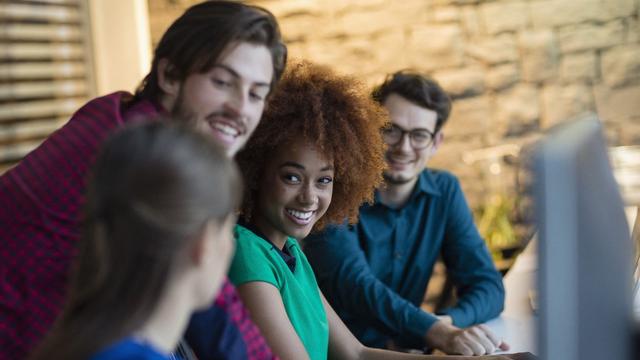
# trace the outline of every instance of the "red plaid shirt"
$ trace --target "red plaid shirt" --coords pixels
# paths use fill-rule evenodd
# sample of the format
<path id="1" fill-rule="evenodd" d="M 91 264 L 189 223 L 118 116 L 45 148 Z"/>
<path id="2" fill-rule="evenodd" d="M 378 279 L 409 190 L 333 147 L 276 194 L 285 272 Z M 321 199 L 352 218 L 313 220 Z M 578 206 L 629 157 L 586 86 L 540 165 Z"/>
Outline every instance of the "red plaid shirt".
<path id="1" fill-rule="evenodd" d="M 78 219 L 84 196 L 86 174 L 93 162 L 100 144 L 110 132 L 126 123 L 143 119 L 159 113 L 162 109 L 147 101 L 138 101 L 123 109 L 123 100 L 132 96 L 124 92 L 117 92 L 91 101 L 76 112 L 67 124 L 47 138 L 43 144 L 29 154 L 16 166 L 0 177 L 0 359 L 24 359 L 27 354 L 42 338 L 60 311 L 67 287 L 69 269 L 76 252 L 76 244 L 79 238 Z M 249 318 L 232 285 L 227 282 L 216 301 L 216 306 L 223 307 L 240 331 L 251 359 L 273 358 L 270 351 L 259 331 Z"/>

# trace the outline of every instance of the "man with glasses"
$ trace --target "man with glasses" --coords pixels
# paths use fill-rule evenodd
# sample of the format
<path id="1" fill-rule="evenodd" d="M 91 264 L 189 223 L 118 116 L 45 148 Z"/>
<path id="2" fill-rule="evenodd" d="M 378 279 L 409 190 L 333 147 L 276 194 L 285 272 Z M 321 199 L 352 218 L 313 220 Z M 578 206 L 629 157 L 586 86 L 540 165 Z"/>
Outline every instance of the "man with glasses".
<path id="1" fill-rule="evenodd" d="M 456 177 L 448 172 L 425 168 L 426 163 L 437 151 L 444 139 L 442 128 L 450 113 L 451 102 L 448 96 L 435 81 L 413 72 L 397 72 L 373 91 L 373 97 L 389 111 L 390 123 L 382 132 L 388 148 L 385 156 L 388 166 L 384 174 L 384 184 L 376 191 L 374 203 L 361 207 L 358 225 L 333 227 L 306 239 L 305 251 L 313 267 L 323 293 L 351 330 L 363 344 L 376 347 L 394 347 L 418 349 L 435 348 L 449 354 L 480 355 L 508 349 L 508 345 L 480 324 L 499 315 L 504 305 L 504 290 L 501 278 L 477 229 Z M 457 290 L 457 302 L 433 315 L 420 309 L 435 263 L 441 255 L 449 275 Z"/>

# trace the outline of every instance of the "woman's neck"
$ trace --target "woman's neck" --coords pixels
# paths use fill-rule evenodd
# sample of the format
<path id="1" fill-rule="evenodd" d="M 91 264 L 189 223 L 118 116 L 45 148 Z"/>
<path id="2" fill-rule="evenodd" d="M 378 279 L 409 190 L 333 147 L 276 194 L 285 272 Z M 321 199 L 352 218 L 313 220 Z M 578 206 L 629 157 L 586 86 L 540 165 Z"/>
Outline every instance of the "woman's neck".
<path id="1" fill-rule="evenodd" d="M 286 243 L 288 236 L 281 232 L 276 230 L 265 221 L 267 220 L 260 216 L 254 216 L 249 223 L 253 227 L 258 230 L 262 234 L 257 234 L 265 237 L 281 250 L 283 249 Z"/>
<path id="2" fill-rule="evenodd" d="M 190 287 L 189 281 L 174 281 L 170 281 L 170 286 L 167 287 L 166 295 L 162 297 L 155 309 L 149 318 L 139 330 L 135 334 L 136 337 L 140 338 L 149 343 L 157 349 L 168 354 L 174 351 L 178 344 L 187 326 L 189 318 L 195 309 L 190 295 L 193 291 Z"/>

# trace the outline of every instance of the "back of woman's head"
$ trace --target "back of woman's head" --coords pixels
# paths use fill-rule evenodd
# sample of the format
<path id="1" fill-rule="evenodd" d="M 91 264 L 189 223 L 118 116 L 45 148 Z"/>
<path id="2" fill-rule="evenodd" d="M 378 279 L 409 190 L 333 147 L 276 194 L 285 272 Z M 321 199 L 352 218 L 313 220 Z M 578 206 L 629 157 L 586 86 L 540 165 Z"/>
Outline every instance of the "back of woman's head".
<path id="1" fill-rule="evenodd" d="M 325 215 L 313 226 L 316 231 L 331 223 L 340 223 L 346 219 L 353 224 L 357 219 L 359 205 L 372 200 L 375 187 L 381 182 L 384 165 L 383 153 L 384 147 L 380 131 L 387 121 L 387 116 L 383 109 L 370 98 L 363 84 L 355 78 L 338 74 L 328 67 L 303 61 L 289 65 L 280 82 L 270 98 L 260 123 L 245 147 L 238 155 L 237 159 L 247 185 L 242 207 L 243 216 L 249 221 L 256 208 L 259 184 L 267 160 L 278 148 L 300 138 L 306 140 L 325 156 L 333 161 L 335 172 L 332 201 Z"/>
<path id="2" fill-rule="evenodd" d="M 95 163 L 87 191 L 80 248 L 67 303 L 51 334 L 38 353 L 44 359 L 52 351 L 66 359 L 81 359 L 136 330 L 147 320 L 162 296 L 170 275 L 177 269 L 181 259 L 209 221 L 223 223 L 238 207 L 241 190 L 241 182 L 234 164 L 207 137 L 173 121 L 152 121 L 131 126 L 118 132 L 106 141 Z"/>

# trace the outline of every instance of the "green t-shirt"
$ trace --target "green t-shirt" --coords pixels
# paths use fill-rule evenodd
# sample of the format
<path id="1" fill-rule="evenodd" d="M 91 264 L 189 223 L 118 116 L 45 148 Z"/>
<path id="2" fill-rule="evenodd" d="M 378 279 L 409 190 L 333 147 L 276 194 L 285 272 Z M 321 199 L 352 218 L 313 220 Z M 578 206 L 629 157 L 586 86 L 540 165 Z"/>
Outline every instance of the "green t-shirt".
<path id="1" fill-rule="evenodd" d="M 326 360 L 328 356 L 328 346 L 329 336 L 328 323 L 315 277 L 309 262 L 295 239 L 288 238 L 285 246 L 296 259 L 295 271 L 293 273 L 278 252 L 274 249 L 272 244 L 241 225 L 236 225 L 235 229 L 237 242 L 236 252 L 229 271 L 229 278 L 237 286 L 248 282 L 261 281 L 274 285 L 280 292 L 284 306 L 290 321 L 306 349 L 311 360 Z"/>

